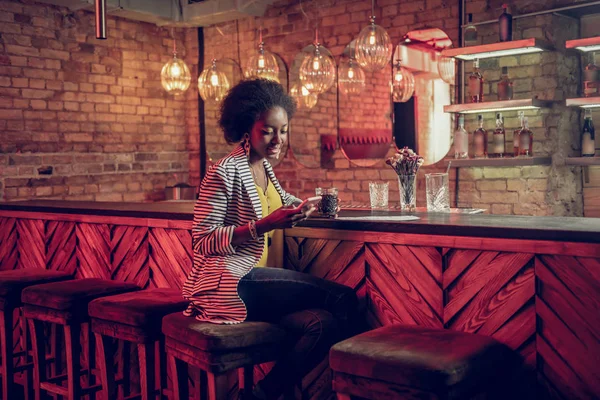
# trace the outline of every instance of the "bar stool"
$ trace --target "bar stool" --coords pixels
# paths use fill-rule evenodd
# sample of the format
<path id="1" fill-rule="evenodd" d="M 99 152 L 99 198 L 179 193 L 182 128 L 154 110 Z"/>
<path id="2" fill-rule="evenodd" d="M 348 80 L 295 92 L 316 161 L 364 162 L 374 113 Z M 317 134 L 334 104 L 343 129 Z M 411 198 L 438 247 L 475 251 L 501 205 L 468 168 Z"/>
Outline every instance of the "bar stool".
<path id="1" fill-rule="evenodd" d="M 93 373 L 93 367 L 95 363 L 95 344 L 93 338 L 89 333 L 88 303 L 96 298 L 140 290 L 135 284 L 91 278 L 71 281 L 51 283 L 27 287 L 22 293 L 24 317 L 28 319 L 32 337 L 32 345 L 34 356 L 34 387 L 36 400 L 40 400 L 42 390 L 65 397 L 69 400 L 79 400 L 81 396 L 88 394 L 94 395 L 96 391 L 101 390 L 101 386 L 95 384 L 95 377 Z M 44 354 L 42 321 L 58 325 L 64 327 L 67 370 L 67 374 L 50 377 L 46 377 L 46 362 Z M 87 377 L 89 385 L 84 390 L 79 379 L 84 371 L 80 371 L 80 333 L 84 323 L 88 341 L 87 345 L 84 349 L 84 355 L 88 361 Z M 67 387 L 59 383 L 67 379 Z"/>
<path id="2" fill-rule="evenodd" d="M 244 322 L 239 324 L 223 325 L 198 321 L 179 312 L 165 316 L 162 321 L 162 330 L 165 336 L 165 344 L 169 365 L 171 369 L 173 386 L 172 399 L 177 400 L 190 398 L 188 391 L 188 375 L 185 368 L 186 364 L 201 369 L 200 399 L 219 400 L 227 398 L 227 372 L 236 369 L 242 369 L 240 384 L 246 395 L 250 396 L 253 385 L 253 367 L 258 364 L 276 360 L 281 351 L 286 339 L 286 332 L 276 325 L 264 322 Z"/>
<path id="3" fill-rule="evenodd" d="M 519 399 L 515 384 L 522 372 L 522 361 L 520 356 L 508 347 L 489 337 L 485 336 L 447 330 L 411 326 L 393 325 L 369 331 L 338 343 L 330 349 L 330 366 L 333 371 L 333 388 L 340 400 L 357 396 L 368 399 L 470 399 L 474 398 L 497 399 Z"/>
<path id="4" fill-rule="evenodd" d="M 24 318 L 20 317 L 22 351 L 14 353 L 13 348 L 13 337 L 14 311 L 22 307 L 21 294 L 23 290 L 29 286 L 72 279 L 72 275 L 68 272 L 31 268 L 0 272 L 0 333 L 2 366 L 0 372 L 2 376 L 2 399 L 9 399 L 8 395 L 15 393 L 14 383 L 19 383 L 23 385 L 25 398 L 29 397 L 32 389 L 31 374 L 32 365 L 29 361 L 28 330 Z M 24 372 L 22 382 L 16 382 L 15 375 L 19 372 Z M 15 368 L 13 360 L 16 357 L 20 357 L 21 364 Z"/>
<path id="5" fill-rule="evenodd" d="M 113 366 L 112 338 L 137 344 L 140 374 L 141 398 L 145 400 L 154 399 L 157 391 L 155 386 L 155 374 L 160 377 L 159 382 L 158 394 L 162 395 L 167 386 L 166 360 L 164 356 L 164 337 L 161 331 L 161 321 L 164 316 L 177 311 L 182 312 L 190 302 L 183 299 L 180 290 L 166 289 L 150 289 L 101 298 L 91 301 L 88 308 L 92 329 L 95 336 L 99 355 L 98 365 L 100 370 L 102 385 L 107 400 L 115 399 L 117 395 Z M 159 358 L 157 364 L 155 359 L 157 342 Z M 124 386 L 129 385 L 126 378 Z"/>

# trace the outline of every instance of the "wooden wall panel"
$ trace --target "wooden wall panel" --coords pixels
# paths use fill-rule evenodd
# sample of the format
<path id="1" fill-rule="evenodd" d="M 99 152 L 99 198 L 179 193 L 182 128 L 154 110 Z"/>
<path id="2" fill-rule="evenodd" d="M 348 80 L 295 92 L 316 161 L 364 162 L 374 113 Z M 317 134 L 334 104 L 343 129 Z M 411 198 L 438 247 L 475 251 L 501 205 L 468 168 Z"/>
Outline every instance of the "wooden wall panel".
<path id="1" fill-rule="evenodd" d="M 112 226 L 110 247 L 112 268 L 111 271 L 111 278 L 115 280 L 131 282 L 143 288 L 147 287 L 149 282 L 149 251 L 148 228 L 144 227 L 124 226 Z"/>
<path id="2" fill-rule="evenodd" d="M 46 268 L 48 269 L 65 271 L 74 274 L 78 268 L 77 253 L 77 245 L 76 224 L 72 222 L 54 221 L 46 221 L 45 243 L 46 249 Z"/>
<path id="3" fill-rule="evenodd" d="M 150 249 L 150 254 L 148 260 L 148 266 L 150 274 L 149 279 L 149 287 L 169 287 L 182 289 L 184 283 L 193 266 L 192 242 L 191 231 L 175 229 L 151 228 L 147 237 Z"/>
<path id="4" fill-rule="evenodd" d="M 11 270 L 16 268 L 18 260 L 18 249 L 17 218 L 0 218 L 0 270 Z"/>
<path id="5" fill-rule="evenodd" d="M 17 221 L 17 233 L 19 239 L 17 245 L 19 256 L 17 264 L 17 268 L 46 268 L 45 245 L 45 223 L 41 220 L 25 220 L 21 219 Z"/>
<path id="6" fill-rule="evenodd" d="M 111 247 L 110 226 L 106 224 L 90 224 L 82 223 L 77 225 L 76 231 L 77 243 L 77 256 L 79 264 L 76 274 L 76 278 L 92 278 L 111 279 L 112 275 L 111 252 Z"/>
<path id="7" fill-rule="evenodd" d="M 537 335 L 539 364 L 538 377 L 551 393 L 558 393 L 564 398 L 569 398 L 574 394 L 586 399 L 598 398 L 600 391 L 600 372 L 598 365 L 600 358 L 600 285 L 600 261 L 596 259 L 579 257 L 541 255 L 536 257 L 535 271 L 540 283 L 535 305 L 539 322 Z"/>

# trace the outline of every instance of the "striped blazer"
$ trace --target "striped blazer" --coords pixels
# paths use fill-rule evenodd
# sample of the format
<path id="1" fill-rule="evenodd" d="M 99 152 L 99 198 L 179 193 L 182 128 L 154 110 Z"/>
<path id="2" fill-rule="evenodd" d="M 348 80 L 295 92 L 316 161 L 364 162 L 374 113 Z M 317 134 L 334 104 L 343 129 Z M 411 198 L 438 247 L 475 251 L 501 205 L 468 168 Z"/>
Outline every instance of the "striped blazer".
<path id="1" fill-rule="evenodd" d="M 245 305 L 237 293 L 237 286 L 241 278 L 256 266 L 262 255 L 264 247 L 264 238 L 261 234 L 258 240 L 250 240 L 237 246 L 231 244 L 233 233 L 235 228 L 262 217 L 262 207 L 243 147 L 239 146 L 209 169 L 200 186 L 199 197 L 195 205 L 192 229 L 192 240 L 194 256 L 193 267 L 183 287 L 183 296 L 191 302 L 184 313 L 201 321 L 217 323 L 238 323 L 244 321 L 247 315 Z M 284 205 L 290 205 L 301 200 L 283 191 L 269 162 L 264 160 L 265 169 L 269 178 L 280 195 Z"/>

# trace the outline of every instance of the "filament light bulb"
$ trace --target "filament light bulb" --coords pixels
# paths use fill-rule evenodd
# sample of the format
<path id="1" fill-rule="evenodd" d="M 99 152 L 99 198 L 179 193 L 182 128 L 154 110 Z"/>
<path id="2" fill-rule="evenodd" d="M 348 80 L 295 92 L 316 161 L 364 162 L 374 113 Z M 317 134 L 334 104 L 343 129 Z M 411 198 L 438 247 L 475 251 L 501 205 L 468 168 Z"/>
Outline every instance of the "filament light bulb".
<path id="1" fill-rule="evenodd" d="M 350 79 L 354 78 L 354 71 L 351 67 L 348 71 L 348 78 Z"/>
<path id="2" fill-rule="evenodd" d="M 212 86 L 218 86 L 219 84 L 219 79 L 217 74 L 213 73 L 211 75 L 210 81 Z"/>
<path id="3" fill-rule="evenodd" d="M 313 60 L 313 69 L 316 71 L 320 69 L 320 64 L 319 59 L 315 57 Z"/>

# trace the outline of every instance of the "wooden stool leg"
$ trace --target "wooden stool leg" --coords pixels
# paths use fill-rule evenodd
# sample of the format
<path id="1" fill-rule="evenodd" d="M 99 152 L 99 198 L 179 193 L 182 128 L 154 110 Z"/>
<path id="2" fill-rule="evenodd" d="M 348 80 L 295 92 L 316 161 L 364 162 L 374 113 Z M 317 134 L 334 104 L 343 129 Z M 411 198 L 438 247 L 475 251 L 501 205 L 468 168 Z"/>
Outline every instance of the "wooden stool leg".
<path id="1" fill-rule="evenodd" d="M 174 400 L 185 399 L 189 399 L 188 375 L 186 365 L 183 361 L 176 359 L 172 354 L 167 354 L 168 362 L 171 372 L 173 389 L 172 394 L 173 392 L 172 399 Z"/>
<path id="2" fill-rule="evenodd" d="M 74 325 L 65 325 L 65 337 L 68 385 L 68 400 L 79 400 L 80 398 L 81 387 L 80 376 L 81 371 L 80 358 L 80 336 L 81 328 L 79 324 L 75 323 Z"/>
<path id="3" fill-rule="evenodd" d="M 131 361 L 131 349 L 130 342 L 124 341 L 119 341 L 119 346 L 121 346 L 121 360 L 120 364 L 119 375 L 122 380 L 122 384 L 118 386 L 119 392 L 119 397 L 117 398 L 127 397 L 130 395 L 131 385 L 131 367 L 130 369 Z"/>
<path id="4" fill-rule="evenodd" d="M 155 399 L 155 392 L 156 388 L 155 381 L 155 349 L 154 342 L 149 342 L 151 343 L 137 344 L 140 370 L 140 383 L 142 400 L 150 400 Z"/>
<path id="5" fill-rule="evenodd" d="M 252 398 L 253 383 L 253 378 L 254 366 L 252 365 L 250 366 L 246 366 L 238 370 L 239 375 L 238 384 L 240 391 L 243 391 L 243 399 L 247 400 Z"/>
<path id="6" fill-rule="evenodd" d="M 208 400 L 218 400 L 227 398 L 228 389 L 227 380 L 227 374 L 214 374 L 209 372 L 207 373 L 208 385 Z"/>
<path id="7" fill-rule="evenodd" d="M 22 349 L 24 354 L 21 358 L 21 364 L 26 365 L 30 363 L 29 357 L 31 348 L 30 345 L 29 330 L 28 326 L 27 321 L 23 315 L 22 308 L 20 310 L 20 321 L 22 336 Z M 24 400 L 34 400 L 33 383 L 33 367 L 29 367 L 31 368 L 27 368 L 23 371 L 24 381 Z"/>
<path id="8" fill-rule="evenodd" d="M 112 342 L 110 338 L 96 333 L 95 335 L 98 351 L 98 357 L 97 361 L 100 372 L 100 377 L 104 395 L 103 400 L 111 400 L 117 398 L 116 393 L 116 386 L 114 372 L 114 363 L 112 349 Z"/>
<path id="9" fill-rule="evenodd" d="M 35 396 L 35 400 L 42 400 L 45 396 L 43 398 L 40 384 L 46 380 L 46 361 L 45 352 L 44 331 L 44 327 L 42 321 L 32 319 L 28 320 L 31 336 L 31 340 L 33 355 L 33 385 Z"/>
<path id="10" fill-rule="evenodd" d="M 164 338 L 161 334 L 158 344 L 158 360 L 156 368 L 158 377 L 157 378 L 159 385 L 159 399 L 161 400 L 166 399 L 164 392 L 168 385 L 167 374 L 167 366 L 165 350 Z"/>
<path id="11" fill-rule="evenodd" d="M 88 387 L 95 386 L 96 382 L 96 376 L 94 373 L 95 368 L 97 367 L 96 350 L 96 336 L 92 333 L 91 328 L 91 323 L 86 323 L 87 341 L 86 345 L 86 349 L 88 365 L 87 377 Z M 88 400 L 96 400 L 96 391 L 91 391 L 88 396 Z"/>
<path id="12" fill-rule="evenodd" d="M 9 394 L 14 393 L 14 371 L 13 348 L 13 309 L 9 309 L 4 311 L 0 312 L 0 328 L 1 348 L 2 370 L 2 399 L 9 399 Z"/>

